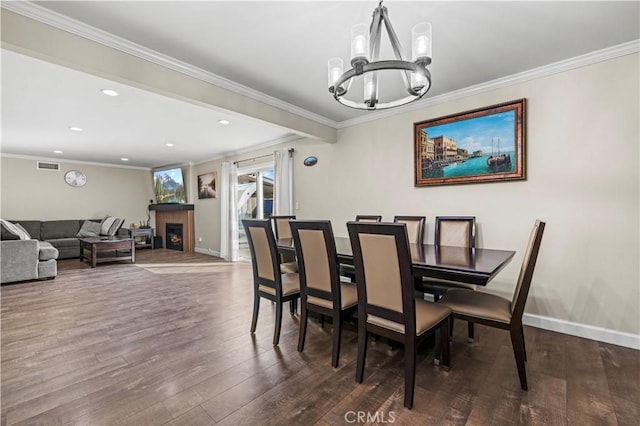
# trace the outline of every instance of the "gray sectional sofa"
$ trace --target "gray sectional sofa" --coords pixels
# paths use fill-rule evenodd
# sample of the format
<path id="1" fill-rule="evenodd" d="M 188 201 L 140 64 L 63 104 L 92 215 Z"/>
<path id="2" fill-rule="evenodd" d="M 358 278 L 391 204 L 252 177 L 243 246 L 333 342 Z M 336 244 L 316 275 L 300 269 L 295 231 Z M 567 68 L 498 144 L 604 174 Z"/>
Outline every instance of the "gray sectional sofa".
<path id="1" fill-rule="evenodd" d="M 82 225 L 85 220 L 58 220 L 48 221 L 26 220 L 10 220 L 10 222 L 19 223 L 30 234 L 32 239 L 48 242 L 59 251 L 58 259 L 78 258 L 80 255 L 80 246 L 78 238 L 76 236 Z M 94 222 L 100 222 L 100 219 L 90 219 Z"/>
<path id="2" fill-rule="evenodd" d="M 39 279 L 49 279 L 54 278 L 57 274 L 57 264 L 58 250 L 49 243 L 32 239 L 30 240 L 12 240 L 0 241 L 0 280 L 1 284 L 21 281 Z"/>
<path id="3" fill-rule="evenodd" d="M 28 240 L 0 240 L 0 280 L 1 284 L 28 280 L 54 278 L 57 274 L 57 259 L 80 258 L 80 244 L 77 235 L 85 220 L 58 220 L 48 221 L 26 220 L 9 220 L 13 223 L 19 223 L 30 235 L 32 239 Z M 126 235 L 128 230 L 120 229 L 118 234 Z M 102 219 L 90 219 L 90 221 L 99 223 Z"/>

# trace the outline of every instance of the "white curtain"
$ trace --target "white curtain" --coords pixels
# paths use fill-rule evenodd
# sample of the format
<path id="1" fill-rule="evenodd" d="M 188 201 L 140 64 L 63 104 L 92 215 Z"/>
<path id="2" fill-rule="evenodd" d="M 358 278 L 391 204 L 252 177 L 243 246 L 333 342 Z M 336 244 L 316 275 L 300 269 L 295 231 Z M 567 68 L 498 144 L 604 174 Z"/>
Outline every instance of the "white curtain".
<path id="1" fill-rule="evenodd" d="M 274 215 L 284 216 L 293 214 L 293 193 L 292 170 L 292 156 L 288 149 L 281 149 L 274 152 L 274 178 L 275 182 L 274 197 Z"/>
<path id="2" fill-rule="evenodd" d="M 235 261 L 239 260 L 237 197 L 237 165 L 227 162 L 223 162 L 221 170 L 220 182 L 221 220 L 221 233 L 220 256 L 227 261 Z"/>

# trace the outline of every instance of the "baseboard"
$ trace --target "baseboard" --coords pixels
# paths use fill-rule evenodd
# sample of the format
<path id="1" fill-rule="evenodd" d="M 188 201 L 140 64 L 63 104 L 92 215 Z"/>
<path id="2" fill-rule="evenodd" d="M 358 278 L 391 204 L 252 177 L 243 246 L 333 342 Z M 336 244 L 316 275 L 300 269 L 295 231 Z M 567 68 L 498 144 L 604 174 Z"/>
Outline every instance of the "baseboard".
<path id="1" fill-rule="evenodd" d="M 212 256 L 219 257 L 220 257 L 220 252 L 212 249 L 198 248 L 197 246 L 194 250 L 195 252 Z"/>
<path id="2" fill-rule="evenodd" d="M 524 324 L 530 326 L 547 330 L 612 344 L 630 348 L 640 350 L 640 335 L 636 335 L 598 327 L 547 317 L 531 314 L 524 314 L 523 319 Z"/>

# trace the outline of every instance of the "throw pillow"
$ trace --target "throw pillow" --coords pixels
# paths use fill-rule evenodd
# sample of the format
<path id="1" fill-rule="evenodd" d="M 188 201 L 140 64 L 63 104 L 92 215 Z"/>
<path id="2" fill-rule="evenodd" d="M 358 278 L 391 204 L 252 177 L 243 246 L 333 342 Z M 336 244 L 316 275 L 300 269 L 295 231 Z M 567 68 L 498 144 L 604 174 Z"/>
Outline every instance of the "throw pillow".
<path id="1" fill-rule="evenodd" d="M 119 229 L 123 226 L 125 219 L 123 218 L 116 218 L 116 220 L 109 230 L 109 234 L 107 234 L 111 237 L 115 236 Z"/>
<path id="2" fill-rule="evenodd" d="M 19 240 L 20 238 L 19 236 L 13 233 L 2 223 L 1 226 L 1 234 L 0 239 L 3 240 Z"/>
<path id="3" fill-rule="evenodd" d="M 100 235 L 109 236 L 111 237 L 114 236 L 123 224 L 125 220 L 116 217 L 106 216 L 100 224 Z"/>
<path id="4" fill-rule="evenodd" d="M 88 221 L 84 221 L 79 231 L 75 237 L 82 237 L 99 236 L 101 231 L 101 223 L 97 222 Z"/>
<path id="5" fill-rule="evenodd" d="M 16 235 L 19 239 L 24 240 L 28 240 L 32 238 L 27 231 L 19 224 L 10 222 L 0 218 L 0 223 L 4 229 L 5 227 L 9 233 Z"/>
<path id="6" fill-rule="evenodd" d="M 105 216 L 100 223 L 101 228 L 100 233 L 100 235 L 108 235 L 110 227 L 112 226 L 114 222 L 117 218 L 109 216 Z"/>

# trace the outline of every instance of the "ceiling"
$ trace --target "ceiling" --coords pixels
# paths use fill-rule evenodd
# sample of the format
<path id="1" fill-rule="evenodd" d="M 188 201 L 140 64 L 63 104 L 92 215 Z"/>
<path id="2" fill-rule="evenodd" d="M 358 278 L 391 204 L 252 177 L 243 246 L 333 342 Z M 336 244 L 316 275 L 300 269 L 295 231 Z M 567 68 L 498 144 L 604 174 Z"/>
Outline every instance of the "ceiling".
<path id="1" fill-rule="evenodd" d="M 96 28 L 230 81 L 242 90 L 248 88 L 266 98 L 285 104 L 320 123 L 336 127 L 381 113 L 350 109 L 335 102 L 327 90 L 326 63 L 329 57 L 340 56 L 348 64 L 350 26 L 363 22 L 369 23 L 376 1 L 296 1 L 280 2 L 162 1 L 158 2 L 104 1 L 30 2 L 29 8 L 54 20 L 64 17 L 79 21 L 77 25 L 89 31 Z M 298 137 L 294 131 L 217 108 L 193 104 L 104 79 L 3 49 L 2 54 L 2 153 L 146 167 L 198 162 Z M 429 21 L 433 27 L 432 88 L 421 103 L 438 96 L 640 39 L 640 3 L 636 1 L 620 2 L 439 2 L 386 0 L 389 16 L 404 49 L 410 48 L 410 29 L 416 22 Z M 99 92 L 105 88 L 115 89 L 121 96 L 108 98 Z M 382 57 L 390 57 L 388 40 L 383 39 Z M 84 132 L 70 132 L 71 125 L 84 128 Z M 219 124 L 220 118 L 232 121 L 228 126 Z"/>

